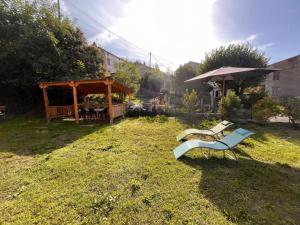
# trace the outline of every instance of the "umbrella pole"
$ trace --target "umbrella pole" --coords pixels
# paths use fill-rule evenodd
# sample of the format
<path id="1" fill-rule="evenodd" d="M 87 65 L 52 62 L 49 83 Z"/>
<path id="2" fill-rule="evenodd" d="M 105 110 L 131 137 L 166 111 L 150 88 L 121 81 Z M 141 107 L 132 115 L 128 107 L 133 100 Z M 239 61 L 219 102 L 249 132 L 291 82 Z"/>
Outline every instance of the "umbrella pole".
<path id="1" fill-rule="evenodd" d="M 222 92 L 222 100 L 225 96 L 225 76 L 223 76 Z M 221 119 L 224 120 L 224 113 L 225 107 L 224 109 L 224 105 L 223 103 L 221 107 L 222 107 Z"/>
<path id="2" fill-rule="evenodd" d="M 225 97 L 225 78 L 223 75 L 223 79 L 222 90 L 222 97 Z"/>

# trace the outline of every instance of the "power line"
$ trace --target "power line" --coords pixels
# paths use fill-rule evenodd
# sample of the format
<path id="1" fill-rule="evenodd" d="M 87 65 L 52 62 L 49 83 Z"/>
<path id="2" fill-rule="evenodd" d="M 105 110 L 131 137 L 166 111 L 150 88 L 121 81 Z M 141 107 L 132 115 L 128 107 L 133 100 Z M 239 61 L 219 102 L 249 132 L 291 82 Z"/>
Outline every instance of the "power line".
<path id="1" fill-rule="evenodd" d="M 104 25 L 100 22 L 94 18 L 89 15 L 81 9 L 75 5 L 73 4 L 72 6 L 78 11 L 82 14 L 86 16 L 88 18 L 93 21 L 97 24 L 99 25 L 110 33 L 114 35 L 124 42 L 129 46 L 139 50 L 143 52 L 143 53 L 148 55 L 149 54 L 147 50 L 145 50 L 142 48 L 129 41 L 123 37 L 116 33 L 111 30 Z M 166 62 L 171 65 L 176 66 L 178 66 L 174 63 L 169 61 L 155 54 L 157 60 L 158 57 L 161 60 Z M 152 53 L 150 53 L 150 58 L 154 56 L 154 54 Z M 150 61 L 151 63 L 151 60 Z"/>
<path id="2" fill-rule="evenodd" d="M 76 6 L 74 5 L 72 6 L 87 17 L 92 20 L 98 24 L 103 28 L 120 39 L 121 39 L 126 42 L 130 45 L 134 46 L 135 48 L 140 49 L 140 50 L 148 53 L 149 52 L 141 48 L 124 38 L 116 33 L 112 31 L 100 22 L 94 18 L 89 15 L 85 12 Z"/>

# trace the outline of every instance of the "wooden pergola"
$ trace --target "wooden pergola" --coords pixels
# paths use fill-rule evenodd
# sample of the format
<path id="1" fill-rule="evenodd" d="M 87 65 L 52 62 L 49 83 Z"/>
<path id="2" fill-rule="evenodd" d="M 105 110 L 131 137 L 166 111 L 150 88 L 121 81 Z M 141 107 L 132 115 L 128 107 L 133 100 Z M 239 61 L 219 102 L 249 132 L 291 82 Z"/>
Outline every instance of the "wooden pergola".
<path id="1" fill-rule="evenodd" d="M 50 82 L 43 82 L 38 85 L 43 91 L 45 110 L 47 121 L 50 122 L 54 118 L 69 116 L 73 116 L 74 115 L 76 123 L 79 123 L 78 94 L 80 96 L 85 96 L 89 94 L 104 94 L 106 97 L 106 103 L 107 103 L 109 119 L 110 123 L 113 123 L 114 118 L 124 115 L 126 108 L 125 104 L 112 104 L 112 94 L 115 93 L 127 95 L 131 96 L 133 92 L 131 89 L 114 80 L 109 78 L 104 79 L 90 80 L 64 81 Z M 49 103 L 48 93 L 47 89 L 50 87 L 56 87 L 66 89 L 71 89 L 73 96 L 73 105 L 59 106 L 50 106 Z"/>

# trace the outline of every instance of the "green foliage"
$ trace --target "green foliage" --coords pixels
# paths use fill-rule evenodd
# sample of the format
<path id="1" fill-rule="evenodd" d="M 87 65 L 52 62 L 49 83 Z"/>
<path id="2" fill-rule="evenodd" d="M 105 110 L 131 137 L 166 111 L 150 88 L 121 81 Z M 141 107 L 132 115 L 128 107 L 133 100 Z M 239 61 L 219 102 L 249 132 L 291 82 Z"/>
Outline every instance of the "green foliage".
<path id="1" fill-rule="evenodd" d="M 189 114 L 193 114 L 199 106 L 199 100 L 197 92 L 194 90 L 193 89 L 190 93 L 187 89 L 183 97 L 183 105 L 188 112 Z"/>
<path id="2" fill-rule="evenodd" d="M 148 71 L 142 76 L 141 83 L 141 88 L 143 88 L 156 92 L 160 92 L 160 91 L 163 86 L 164 82 L 166 78 L 165 77 L 166 75 L 158 69 L 152 69 Z"/>
<path id="3" fill-rule="evenodd" d="M 268 96 L 266 96 L 260 100 L 254 105 L 252 114 L 254 119 L 259 122 L 263 124 L 267 123 L 270 117 L 278 116 L 280 113 L 280 109 L 278 101 L 275 100 Z"/>
<path id="4" fill-rule="evenodd" d="M 94 199 L 94 200 L 91 205 L 91 209 L 96 213 L 100 212 L 103 216 L 107 217 L 111 213 L 114 208 L 116 203 L 117 203 L 117 197 L 113 195 L 107 194 L 109 193 L 103 193 L 105 194 L 99 193 Z"/>
<path id="5" fill-rule="evenodd" d="M 258 101 L 267 96 L 267 92 L 262 88 L 257 87 L 253 88 L 247 88 L 245 92 L 246 92 L 245 94 L 241 96 L 241 100 L 244 107 L 248 109 L 250 109 L 254 106 L 253 105 L 257 103 L 257 101 Z"/>
<path id="6" fill-rule="evenodd" d="M 283 115 L 288 117 L 294 127 L 296 127 L 297 126 L 296 121 L 299 120 L 300 120 L 300 99 L 295 97 L 284 97 L 286 98 L 282 98 L 280 101 L 282 108 L 282 113 Z"/>
<path id="7" fill-rule="evenodd" d="M 128 61 L 121 61 L 117 66 L 117 70 L 115 74 L 113 74 L 113 78 L 135 91 L 137 91 L 139 88 L 140 84 L 141 76 L 135 64 Z"/>
<path id="8" fill-rule="evenodd" d="M 33 108 L 37 103 L 41 102 L 41 92 L 38 88 L 37 82 L 71 79 L 96 78 L 103 72 L 104 55 L 100 49 L 94 45 L 88 45 L 81 31 L 75 28 L 67 18 L 63 18 L 61 22 L 57 17 L 56 9 L 51 0 L 37 1 L 27 1 L 11 0 L 11 1 L 0 1 L 0 13 L 1 17 L 0 22 L 0 60 L 1 64 L 0 71 L 0 99 L 11 109 L 17 109 L 20 111 L 25 111 Z"/>
<path id="9" fill-rule="evenodd" d="M 221 67 L 227 66 L 240 67 L 249 67 L 262 68 L 267 66 L 268 60 L 263 53 L 254 48 L 248 44 L 232 44 L 226 47 L 222 46 L 213 50 L 206 55 L 205 59 L 200 66 L 201 74 Z M 227 81 L 227 84 L 230 88 L 234 89 L 237 95 L 242 95 L 244 91 L 247 87 L 255 87 L 259 85 L 266 77 L 262 75 L 252 74 L 250 73 L 244 76 L 235 76 L 233 82 Z"/>
<path id="10" fill-rule="evenodd" d="M 185 83 L 184 81 L 194 77 L 199 74 L 199 65 L 196 63 L 190 62 L 180 66 L 175 72 L 175 78 L 174 82 L 175 88 L 176 93 L 182 94 L 184 93 L 186 89 L 192 90 L 193 88 L 199 95 L 203 95 L 208 92 L 209 87 L 205 84 L 200 82 L 195 82 Z"/>
<path id="11" fill-rule="evenodd" d="M 219 101 L 218 111 L 221 115 L 222 118 L 234 119 L 237 115 L 238 111 L 241 107 L 241 100 L 233 91 L 229 90 L 226 96 L 221 98 L 220 103 Z"/>

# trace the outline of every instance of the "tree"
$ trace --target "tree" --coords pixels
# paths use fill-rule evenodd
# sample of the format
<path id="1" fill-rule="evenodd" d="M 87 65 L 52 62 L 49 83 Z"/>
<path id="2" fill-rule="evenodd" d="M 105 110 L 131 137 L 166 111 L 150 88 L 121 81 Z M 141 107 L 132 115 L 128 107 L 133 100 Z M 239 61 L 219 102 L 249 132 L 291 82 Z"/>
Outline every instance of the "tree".
<path id="1" fill-rule="evenodd" d="M 295 129 L 297 126 L 296 121 L 299 120 L 300 120 L 300 100 L 299 98 L 291 97 L 285 97 L 281 99 L 282 113 L 285 116 L 287 116 L 292 124 L 292 125 Z"/>
<path id="2" fill-rule="evenodd" d="M 88 45 L 82 32 L 78 29 L 66 18 L 60 21 L 56 15 L 56 9 L 51 0 L 31 1 L 10 0 L 10 1 L 0 1 L 0 61 L 1 65 L 0 70 L 0 100 L 7 104 L 10 110 L 22 112 L 27 111 L 35 107 L 37 103 L 41 102 L 41 92 L 38 87 L 38 82 L 60 80 L 73 79 L 98 78 L 99 74 L 103 74 L 104 68 L 104 56 L 101 50 L 95 46 Z"/>
<path id="3" fill-rule="evenodd" d="M 141 76 L 135 64 L 126 60 L 121 62 L 117 65 L 117 70 L 115 74 L 113 76 L 116 80 L 134 90 L 135 91 L 137 91 L 139 88 L 140 84 Z"/>
<path id="4" fill-rule="evenodd" d="M 176 93 L 181 94 L 183 94 L 186 89 L 190 90 L 194 89 L 200 95 L 204 96 L 208 91 L 209 87 L 205 84 L 200 81 L 198 82 L 193 82 L 187 83 L 183 82 L 194 77 L 200 73 L 199 71 L 199 67 L 200 65 L 198 63 L 190 62 L 180 66 L 175 72 L 175 87 Z"/>
<path id="5" fill-rule="evenodd" d="M 145 72 L 141 80 L 141 87 L 152 91 L 155 92 L 160 92 L 161 88 L 162 88 L 164 83 L 166 79 L 166 75 L 158 69 L 152 69 Z"/>
<path id="6" fill-rule="evenodd" d="M 270 96 L 266 96 L 258 101 L 254 106 L 253 109 L 253 118 L 257 121 L 263 124 L 267 123 L 271 117 L 279 116 L 280 112 L 279 102 L 273 99 Z"/>
<path id="7" fill-rule="evenodd" d="M 240 67 L 248 67 L 263 68 L 267 66 L 268 60 L 263 53 L 254 48 L 248 44 L 232 44 L 226 47 L 222 46 L 209 52 L 211 53 L 206 54 L 204 61 L 201 63 L 200 68 L 201 74 L 221 67 L 227 66 Z M 254 87 L 259 85 L 266 77 L 262 75 L 253 74 L 249 73 L 248 75 L 244 76 L 234 76 L 233 82 L 227 82 L 230 88 L 234 89 L 237 95 L 242 95 L 247 87 Z"/>

